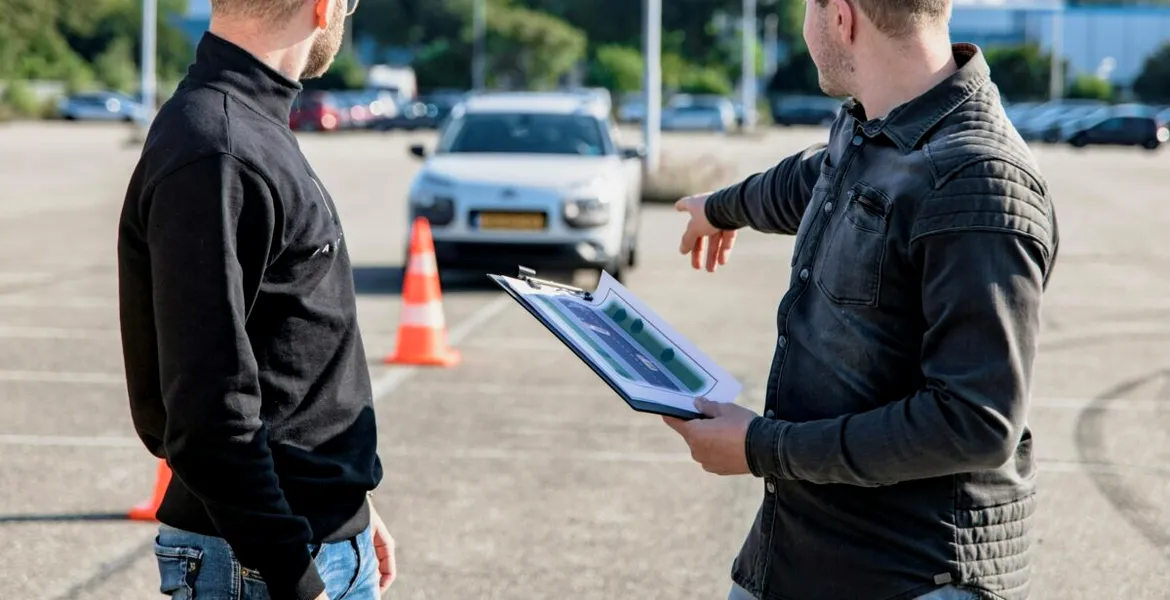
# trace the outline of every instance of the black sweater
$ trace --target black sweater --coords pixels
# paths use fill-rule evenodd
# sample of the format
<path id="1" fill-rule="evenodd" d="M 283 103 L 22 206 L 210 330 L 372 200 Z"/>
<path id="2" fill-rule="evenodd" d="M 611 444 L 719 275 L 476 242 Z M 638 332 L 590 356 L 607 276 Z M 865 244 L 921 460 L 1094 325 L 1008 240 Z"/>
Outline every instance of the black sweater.
<path id="1" fill-rule="evenodd" d="M 159 111 L 128 189 L 121 218 L 118 243 L 122 337 L 131 413 L 138 433 L 152 454 L 167 460 L 175 474 L 158 513 L 159 520 L 174 527 L 226 539 L 242 565 L 260 572 L 274 600 L 314 598 L 325 589 L 309 553 L 308 544 L 344 539 L 359 533 L 370 522 L 365 494 L 381 481 L 369 376 L 357 321 L 352 271 L 336 209 L 287 125 L 291 106 L 301 87 L 231 43 L 207 33 L 198 46 L 196 59 L 175 95 Z"/>

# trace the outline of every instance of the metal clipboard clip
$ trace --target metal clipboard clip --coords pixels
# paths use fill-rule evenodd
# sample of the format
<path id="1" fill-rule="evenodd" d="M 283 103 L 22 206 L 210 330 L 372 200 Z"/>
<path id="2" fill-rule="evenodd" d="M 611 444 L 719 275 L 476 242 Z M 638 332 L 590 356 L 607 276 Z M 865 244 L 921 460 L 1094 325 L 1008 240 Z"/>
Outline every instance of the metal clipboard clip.
<path id="1" fill-rule="evenodd" d="M 580 288 L 547 280 L 537 278 L 535 270 L 522 266 L 518 266 L 518 279 L 525 282 L 534 289 L 540 289 L 544 287 L 548 287 L 561 290 L 580 297 L 587 301 L 592 300 L 592 294 L 589 292 Z"/>

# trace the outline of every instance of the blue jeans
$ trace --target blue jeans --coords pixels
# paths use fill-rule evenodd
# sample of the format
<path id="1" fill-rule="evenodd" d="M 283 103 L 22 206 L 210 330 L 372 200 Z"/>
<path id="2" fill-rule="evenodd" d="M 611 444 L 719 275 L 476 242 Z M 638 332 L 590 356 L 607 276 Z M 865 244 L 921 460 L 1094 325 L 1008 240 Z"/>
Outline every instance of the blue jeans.
<path id="1" fill-rule="evenodd" d="M 159 567 L 161 592 L 177 600 L 271 600 L 261 576 L 241 566 L 226 541 L 221 538 L 202 535 L 160 524 L 154 548 Z M 378 567 L 371 528 L 367 529 L 353 539 L 337 542 L 310 546 L 318 571 L 326 585 L 326 592 L 330 600 L 378 600 Z"/>
<path id="2" fill-rule="evenodd" d="M 974 593 L 963 590 L 954 586 L 948 585 L 913 599 L 916 600 L 978 600 L 978 598 Z M 743 588 L 733 583 L 731 591 L 727 600 L 756 600 L 756 597 Z"/>

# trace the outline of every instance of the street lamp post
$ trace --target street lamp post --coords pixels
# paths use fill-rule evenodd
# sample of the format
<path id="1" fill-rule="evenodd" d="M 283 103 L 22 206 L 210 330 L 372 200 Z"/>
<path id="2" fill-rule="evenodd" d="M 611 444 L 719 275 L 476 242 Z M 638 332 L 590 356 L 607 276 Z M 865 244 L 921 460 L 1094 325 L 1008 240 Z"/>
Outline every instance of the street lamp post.
<path id="1" fill-rule="evenodd" d="M 648 174 L 654 174 L 658 170 L 660 158 L 660 136 L 662 99 L 661 58 L 662 0 L 644 0 L 644 81 L 643 88 L 646 107 L 643 123 L 645 150 L 644 171 Z"/>
<path id="2" fill-rule="evenodd" d="M 473 34 L 474 39 L 473 58 L 472 88 L 476 91 L 481 91 L 485 88 L 486 68 L 486 0 L 475 0 L 474 11 Z"/>
<path id="3" fill-rule="evenodd" d="M 141 99 L 144 109 L 143 125 L 148 126 L 153 119 L 155 111 L 157 90 L 156 71 L 157 5 L 157 0 L 143 0 L 142 11 L 141 56 Z"/>
<path id="4" fill-rule="evenodd" d="M 757 82 L 756 77 L 756 61 L 755 56 L 757 36 L 756 27 L 756 20 L 757 4 L 756 0 L 743 0 L 742 33 L 742 58 L 741 88 L 743 111 L 743 123 L 742 127 L 744 131 L 752 131 L 755 123 Z"/>

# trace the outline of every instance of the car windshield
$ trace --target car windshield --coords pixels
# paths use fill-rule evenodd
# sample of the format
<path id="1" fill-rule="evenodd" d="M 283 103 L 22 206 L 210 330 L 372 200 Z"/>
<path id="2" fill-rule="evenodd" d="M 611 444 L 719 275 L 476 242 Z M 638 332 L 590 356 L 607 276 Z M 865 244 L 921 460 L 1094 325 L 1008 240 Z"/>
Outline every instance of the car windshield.
<path id="1" fill-rule="evenodd" d="M 484 114 L 467 114 L 453 123 L 444 133 L 438 147 L 438 153 L 502 153 L 557 154 L 596 156 L 611 154 L 611 149 L 603 129 L 595 117 L 582 115 L 538 114 Z"/>

